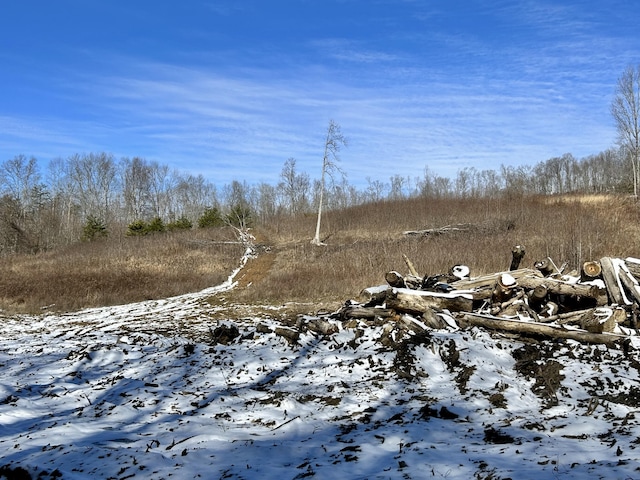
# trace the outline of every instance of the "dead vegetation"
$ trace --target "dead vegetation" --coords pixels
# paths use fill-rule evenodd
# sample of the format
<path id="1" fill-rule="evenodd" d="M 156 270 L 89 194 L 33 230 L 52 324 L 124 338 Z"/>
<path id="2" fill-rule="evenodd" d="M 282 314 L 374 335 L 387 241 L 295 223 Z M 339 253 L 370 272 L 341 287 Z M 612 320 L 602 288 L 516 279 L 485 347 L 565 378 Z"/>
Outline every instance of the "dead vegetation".
<path id="1" fill-rule="evenodd" d="M 246 316 L 254 305 L 289 306 L 291 316 L 304 311 L 311 313 L 339 308 L 345 298 L 355 298 L 364 286 L 377 284 L 384 273 L 404 266 L 403 253 L 412 259 L 420 272 L 441 272 L 456 264 L 471 265 L 473 277 L 507 269 L 511 260 L 510 250 L 513 245 L 525 243 L 529 260 L 549 257 L 575 268 L 592 258 L 639 256 L 640 210 L 636 202 L 626 196 L 600 196 L 594 197 L 509 197 L 454 199 L 416 198 L 367 204 L 340 211 L 325 212 L 321 237 L 327 245 L 318 247 L 310 244 L 315 222 L 315 216 L 276 217 L 251 229 L 262 251 L 258 258 L 250 261 L 241 274 L 239 287 L 214 303 L 230 305 L 247 305 Z M 116 237 L 37 255 L 0 257 L 0 309 L 21 312 L 38 312 L 44 307 L 64 311 L 90 306 L 116 304 L 186 293 L 221 283 L 236 266 L 243 251 L 240 245 L 213 243 L 222 240 L 235 240 L 234 231 L 227 229 L 196 229 L 189 231 L 138 238 Z M 404 231 L 434 229 L 457 224 L 478 225 L 482 228 L 439 235 L 405 236 Z"/>
<path id="2" fill-rule="evenodd" d="M 8 312 L 35 313 L 43 311 L 71 311 L 87 307 L 113 305 L 167 297 L 201 289 L 223 282 L 237 265 L 244 249 L 240 244 L 226 243 L 235 239 L 229 232 L 222 230 L 193 231 L 144 237 L 121 237 L 74 245 L 68 248 L 32 255 L 24 254 L 0 257 L 0 308 Z"/>

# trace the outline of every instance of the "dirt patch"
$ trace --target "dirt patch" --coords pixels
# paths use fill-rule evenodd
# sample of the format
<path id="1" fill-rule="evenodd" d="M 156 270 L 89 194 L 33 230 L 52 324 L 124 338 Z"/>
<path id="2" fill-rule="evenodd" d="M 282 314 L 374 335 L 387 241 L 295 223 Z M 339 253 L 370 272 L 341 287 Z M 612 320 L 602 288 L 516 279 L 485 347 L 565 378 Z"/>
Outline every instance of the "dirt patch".
<path id="1" fill-rule="evenodd" d="M 257 248 L 258 252 L 257 256 L 249 260 L 238 276 L 237 280 L 239 289 L 247 288 L 249 286 L 262 280 L 267 276 L 275 261 L 276 256 L 275 252 L 271 247 L 262 246 Z"/>
<path id="2" fill-rule="evenodd" d="M 416 359 L 414 354 L 414 350 L 417 345 L 429 345 L 431 342 L 431 335 L 427 332 L 423 332 L 404 338 L 401 342 L 396 345 L 396 355 L 393 361 L 394 370 L 398 377 L 411 380 L 417 376 L 425 376 L 424 372 L 418 372 L 415 367 L 415 363 Z"/>
<path id="3" fill-rule="evenodd" d="M 460 360 L 460 355 L 455 342 L 452 338 L 449 342 L 440 349 L 440 355 L 442 360 L 445 364 L 450 372 L 457 372 L 455 380 L 460 392 L 464 394 L 468 391 L 467 384 L 469 380 L 475 371 L 477 367 L 463 364 Z"/>
<path id="4" fill-rule="evenodd" d="M 551 358 L 553 354 L 553 348 L 543 344 L 528 344 L 518 349 L 514 350 L 512 354 L 516 362 L 515 369 L 518 373 L 526 377 L 535 381 L 532 391 L 544 401 L 544 408 L 548 408 L 558 404 L 558 392 L 561 387 L 561 383 L 565 376 L 560 373 L 563 368 L 562 364 L 556 360 Z"/>

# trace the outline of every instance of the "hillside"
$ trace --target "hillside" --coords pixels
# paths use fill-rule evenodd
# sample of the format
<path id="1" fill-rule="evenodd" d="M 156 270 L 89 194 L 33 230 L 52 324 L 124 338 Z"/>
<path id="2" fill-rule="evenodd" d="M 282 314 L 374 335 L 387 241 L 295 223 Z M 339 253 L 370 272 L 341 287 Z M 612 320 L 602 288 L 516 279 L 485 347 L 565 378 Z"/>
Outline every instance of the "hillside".
<path id="1" fill-rule="evenodd" d="M 237 315 L 220 321 L 220 307 L 210 300 L 226 294 L 231 299 L 245 263 L 226 282 L 198 293 L 119 306 L 95 308 L 67 314 L 7 316 L 0 321 L 0 364 L 4 370 L 0 390 L 0 430 L 1 471 L 8 478 L 116 479 L 203 478 L 265 479 L 272 478 L 416 479 L 421 478 L 499 479 L 516 478 L 640 478 L 636 449 L 640 442 L 638 337 L 632 337 L 624 350 L 564 341 L 543 341 L 490 333 L 476 328 L 465 330 L 450 328 L 406 335 L 380 324 L 343 323 L 330 316 L 295 316 L 295 324 L 279 319 L 279 308 L 264 306 L 252 316 Z M 319 319 L 333 324 L 336 332 L 322 336 L 310 327 Z"/>

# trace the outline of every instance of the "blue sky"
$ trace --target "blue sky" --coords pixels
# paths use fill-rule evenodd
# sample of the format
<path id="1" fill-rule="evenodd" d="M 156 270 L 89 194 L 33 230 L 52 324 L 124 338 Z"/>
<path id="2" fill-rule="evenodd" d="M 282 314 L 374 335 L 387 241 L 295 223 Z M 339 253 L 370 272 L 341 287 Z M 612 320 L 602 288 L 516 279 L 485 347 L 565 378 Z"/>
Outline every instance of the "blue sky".
<path id="1" fill-rule="evenodd" d="M 617 135 L 609 110 L 617 79 L 627 65 L 640 63 L 640 8 L 635 0 L 584 1 L 418 0 L 111 0 L 27 0 L 3 3 L 0 26 L 0 161 L 22 154 L 37 157 L 44 167 L 52 158 L 92 152 L 112 152 L 117 158 L 138 156 L 206 177 L 220 186 L 234 180 L 276 183 L 285 161 L 293 156 L 300 170 L 318 178 L 328 120 L 338 122 L 350 145 L 341 151 L 341 165 L 350 183 L 363 186 L 365 179 L 387 181 L 391 175 L 422 176 L 425 168 L 442 176 L 454 176 L 460 168 L 499 169 L 500 165 L 531 165 L 568 152 L 579 158 L 613 147 Z"/>

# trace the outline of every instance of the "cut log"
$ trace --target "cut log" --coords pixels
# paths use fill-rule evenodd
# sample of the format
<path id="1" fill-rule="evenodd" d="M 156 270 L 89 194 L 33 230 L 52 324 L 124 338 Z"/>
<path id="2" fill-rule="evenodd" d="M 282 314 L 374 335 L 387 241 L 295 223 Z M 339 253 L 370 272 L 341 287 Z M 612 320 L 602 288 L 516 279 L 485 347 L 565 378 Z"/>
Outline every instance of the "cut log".
<path id="1" fill-rule="evenodd" d="M 393 316 L 397 313 L 392 309 L 375 307 L 368 307 L 356 305 L 351 305 L 343 307 L 339 312 L 339 315 L 342 320 L 352 319 L 354 318 L 361 319 L 388 318 Z"/>
<path id="2" fill-rule="evenodd" d="M 326 320 L 319 318 L 311 319 L 305 324 L 308 330 L 327 336 L 338 332 L 338 326 Z"/>
<path id="3" fill-rule="evenodd" d="M 468 279 L 470 275 L 470 268 L 465 265 L 454 265 L 449 272 L 450 276 L 458 280 Z"/>
<path id="4" fill-rule="evenodd" d="M 636 278 L 632 275 L 624 262 L 618 261 L 619 265 L 618 274 L 620 281 L 624 288 L 624 291 L 630 296 L 633 301 L 640 304 L 640 287 Z"/>
<path id="5" fill-rule="evenodd" d="M 545 257 L 547 258 L 535 262 L 534 267 L 538 270 L 546 277 L 560 272 L 556 265 L 550 257 Z"/>
<path id="6" fill-rule="evenodd" d="M 534 289 L 529 291 L 528 296 L 528 301 L 530 306 L 535 309 L 539 312 L 543 307 L 543 306 L 548 294 L 548 288 L 543 284 L 539 284 Z"/>
<path id="7" fill-rule="evenodd" d="M 517 285 L 517 281 L 510 273 L 504 273 L 499 276 L 496 282 L 491 298 L 491 303 L 497 303 L 501 304 L 506 302 L 513 297 L 516 293 L 515 288 Z"/>
<path id="8" fill-rule="evenodd" d="M 630 272 L 636 279 L 640 279 L 640 259 L 632 257 L 627 257 L 624 261 L 627 267 L 627 268 Z"/>
<path id="9" fill-rule="evenodd" d="M 391 287 L 387 285 L 380 285 L 380 286 L 365 288 L 360 293 L 359 298 L 367 307 L 381 305 L 384 303 L 386 296 L 386 291 Z"/>
<path id="10" fill-rule="evenodd" d="M 285 338 L 289 344 L 293 345 L 297 343 L 299 339 L 300 333 L 297 329 L 294 329 L 286 327 L 277 327 L 273 330 L 275 334 Z"/>
<path id="11" fill-rule="evenodd" d="M 595 261 L 588 261 L 583 264 L 581 272 L 581 281 L 591 281 L 595 279 L 600 278 L 602 273 L 602 269 L 600 263 Z"/>
<path id="12" fill-rule="evenodd" d="M 512 248 L 512 261 L 509 270 L 512 271 L 518 269 L 522 259 L 525 255 L 525 251 L 524 246 L 517 245 Z"/>
<path id="13" fill-rule="evenodd" d="M 453 312 L 463 311 L 470 312 L 472 309 L 473 300 L 471 295 L 467 293 L 441 293 L 422 291 L 417 291 L 406 289 L 398 289 L 394 288 L 387 291 L 386 306 L 404 313 L 422 314 L 431 308 L 440 309 L 446 309 Z"/>
<path id="14" fill-rule="evenodd" d="M 611 308 L 606 308 L 600 307 L 592 310 L 583 316 L 580 320 L 580 327 L 592 333 L 608 333 L 612 332 L 618 323 L 623 323 L 626 319 L 627 315 L 625 310 L 621 307 Z"/>
<path id="15" fill-rule="evenodd" d="M 385 274 L 385 279 L 391 287 L 402 288 L 407 288 L 405 283 L 404 278 L 401 274 L 396 271 L 390 271 Z"/>
<path id="16" fill-rule="evenodd" d="M 626 338 L 625 336 L 602 333 L 592 333 L 580 330 L 571 330 L 563 327 L 531 322 L 527 322 L 515 320 L 511 320 L 473 313 L 461 313 L 456 315 L 456 319 L 461 327 L 477 326 L 497 330 L 555 338 L 571 339 L 582 342 L 588 343 L 605 344 L 609 346 L 615 346 L 617 342 Z"/>
<path id="17" fill-rule="evenodd" d="M 469 290 L 488 287 L 491 291 L 500 277 L 504 274 L 507 273 L 518 281 L 523 276 L 528 275 L 526 276 L 542 277 L 539 271 L 531 269 L 520 269 L 515 271 L 501 272 L 480 276 L 475 278 L 462 280 L 450 283 L 455 288 L 461 290 Z M 489 291 L 489 294 L 486 298 L 491 295 Z"/>
<path id="18" fill-rule="evenodd" d="M 604 257 L 600 259 L 600 263 L 602 271 L 602 276 L 605 283 L 610 303 L 619 305 L 632 304 L 625 298 L 618 274 L 616 265 L 611 257 Z"/>
<path id="19" fill-rule="evenodd" d="M 422 285 L 423 279 L 413 275 L 402 276 L 399 272 L 392 271 L 385 274 L 385 279 L 390 286 L 397 288 L 404 288 L 419 289 Z"/>
<path id="20" fill-rule="evenodd" d="M 567 295 L 590 298 L 597 300 L 600 296 L 600 289 L 595 285 L 582 284 L 574 283 L 570 283 L 559 280 L 546 277 L 544 278 L 529 276 L 524 276 L 518 279 L 518 285 L 526 289 L 534 289 L 540 286 L 546 288 L 547 292 L 559 295 Z"/>

